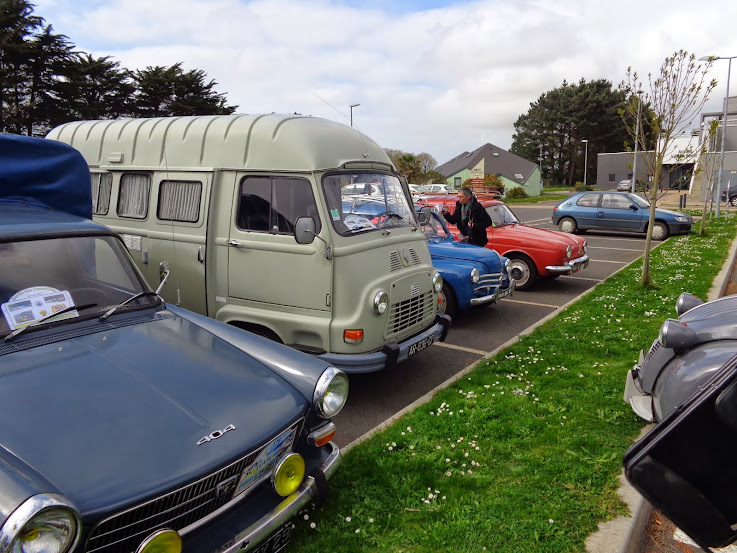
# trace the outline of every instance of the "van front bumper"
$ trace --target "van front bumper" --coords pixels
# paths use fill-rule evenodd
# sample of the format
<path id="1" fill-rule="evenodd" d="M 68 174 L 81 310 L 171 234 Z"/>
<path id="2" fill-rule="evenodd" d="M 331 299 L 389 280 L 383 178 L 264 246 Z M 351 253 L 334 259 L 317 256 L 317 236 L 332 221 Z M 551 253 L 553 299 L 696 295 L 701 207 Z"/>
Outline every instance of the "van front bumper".
<path id="1" fill-rule="evenodd" d="M 444 341 L 451 323 L 450 317 L 446 315 L 437 315 L 435 322 L 431 327 L 401 342 L 394 342 L 386 344 L 381 350 L 363 354 L 345 354 L 327 353 L 315 356 L 347 373 L 362 373 L 373 372 L 389 368 L 408 359 L 415 354 L 436 342 Z"/>

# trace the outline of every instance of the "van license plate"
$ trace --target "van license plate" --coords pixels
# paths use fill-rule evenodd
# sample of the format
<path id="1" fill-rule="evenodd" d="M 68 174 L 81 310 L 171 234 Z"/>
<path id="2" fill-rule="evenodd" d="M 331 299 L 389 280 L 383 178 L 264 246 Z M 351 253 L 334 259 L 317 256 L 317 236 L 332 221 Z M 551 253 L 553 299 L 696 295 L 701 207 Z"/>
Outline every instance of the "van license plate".
<path id="1" fill-rule="evenodd" d="M 429 346 L 434 342 L 434 337 L 432 335 L 410 346 L 408 352 L 408 357 L 413 355 L 418 352 L 423 350 Z"/>

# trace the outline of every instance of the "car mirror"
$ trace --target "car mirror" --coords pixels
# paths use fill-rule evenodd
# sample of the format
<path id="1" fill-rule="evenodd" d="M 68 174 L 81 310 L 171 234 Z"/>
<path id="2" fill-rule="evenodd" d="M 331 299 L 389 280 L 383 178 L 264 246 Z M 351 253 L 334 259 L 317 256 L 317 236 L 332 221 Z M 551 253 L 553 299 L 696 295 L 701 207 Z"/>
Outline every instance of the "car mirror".
<path id="1" fill-rule="evenodd" d="M 317 235 L 316 232 L 316 228 L 314 219 L 310 217 L 301 217 L 297 219 L 295 226 L 295 239 L 298 244 L 308 244 L 312 243 Z"/>
<path id="2" fill-rule="evenodd" d="M 669 518 L 703 548 L 725 546 L 737 540 L 737 473 L 734 469 L 733 459 L 737 453 L 737 356 L 735 356 L 692 396 L 663 419 L 656 427 L 625 454 L 623 462 L 627 479 L 654 506 Z"/>
<path id="3" fill-rule="evenodd" d="M 418 214 L 418 220 L 421 225 L 425 225 L 429 223 L 431 218 L 431 209 L 427 206 L 423 206 L 420 210 Z"/>
<path id="4" fill-rule="evenodd" d="M 639 209 L 638 206 L 634 205 L 635 204 L 630 204 L 629 209 L 634 210 L 632 211 L 637 211 Z"/>

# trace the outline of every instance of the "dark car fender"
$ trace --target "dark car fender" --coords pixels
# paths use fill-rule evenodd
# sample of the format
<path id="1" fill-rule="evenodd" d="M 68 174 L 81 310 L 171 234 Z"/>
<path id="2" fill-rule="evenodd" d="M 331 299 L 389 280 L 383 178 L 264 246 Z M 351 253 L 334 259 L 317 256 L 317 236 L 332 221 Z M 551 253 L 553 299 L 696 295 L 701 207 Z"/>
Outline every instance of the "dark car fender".
<path id="1" fill-rule="evenodd" d="M 312 405 L 316 383 L 322 374 L 329 366 L 323 361 L 311 356 L 252 333 L 178 307 L 167 304 L 167 309 L 173 313 L 195 324 L 227 342 L 259 361 L 290 384 Z"/>
<path id="2" fill-rule="evenodd" d="M 41 493 L 60 493 L 59 489 L 36 471 L 0 445 L 0 491 L 0 529 L 9 516 L 28 498 Z"/>

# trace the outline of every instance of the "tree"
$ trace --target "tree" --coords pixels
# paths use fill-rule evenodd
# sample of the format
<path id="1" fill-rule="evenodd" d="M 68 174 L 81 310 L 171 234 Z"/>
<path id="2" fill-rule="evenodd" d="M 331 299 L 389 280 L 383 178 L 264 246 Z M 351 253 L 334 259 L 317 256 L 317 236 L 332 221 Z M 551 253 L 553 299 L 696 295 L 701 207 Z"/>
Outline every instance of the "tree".
<path id="1" fill-rule="evenodd" d="M 585 157 L 580 140 L 588 140 L 589 151 L 587 173 L 596 179 L 596 153 L 621 150 L 627 137 L 626 129 L 619 115 L 625 96 L 623 92 L 613 89 L 611 83 L 604 79 L 588 82 L 582 78 L 577 85 L 571 85 L 564 81 L 561 87 L 545 93 L 532 103 L 528 112 L 520 116 L 515 123 L 515 133 L 510 151 L 528 160 L 537 160 L 548 182 L 559 182 L 570 185 L 579 180 L 583 180 L 583 163 Z"/>
<path id="2" fill-rule="evenodd" d="M 645 114 L 657 139 L 652 150 L 642 158 L 647 167 L 648 173 L 654 177 L 650 193 L 650 213 L 643 260 L 643 267 L 640 282 L 641 286 L 653 286 L 650 268 L 650 248 L 659 188 L 663 175 L 663 162 L 666 156 L 675 155 L 675 137 L 691 126 L 694 117 L 700 113 L 710 93 L 716 85 L 716 80 L 707 81 L 706 74 L 713 60 L 708 61 L 705 65 L 697 64 L 693 54 L 680 50 L 665 59 L 657 76 L 648 75 L 648 90 L 643 97 L 652 107 Z M 630 135 L 636 140 L 643 151 L 647 151 L 647 145 L 641 125 L 638 134 L 636 102 L 626 102 L 621 115 Z M 644 89 L 637 73 L 628 68 L 625 80 L 618 86 L 623 93 L 632 94 Z M 676 156 L 688 157 L 682 153 Z"/>
<path id="3" fill-rule="evenodd" d="M 399 173 L 403 175 L 409 183 L 418 184 L 423 184 L 438 181 L 445 181 L 446 177 L 435 171 L 437 164 L 435 158 L 428 153 L 423 152 L 417 155 L 396 149 L 385 149 L 386 153 Z"/>
<path id="4" fill-rule="evenodd" d="M 717 152 L 716 142 L 717 132 L 720 122 L 718 119 L 712 119 L 708 124 L 706 136 L 702 138 L 702 145 L 699 152 L 699 159 L 698 164 L 702 177 L 702 183 L 706 183 L 706 192 L 702 209 L 702 213 L 699 228 L 699 235 L 702 236 L 706 234 L 706 222 L 709 205 L 713 202 L 715 185 L 715 178 L 719 170 L 721 161 L 720 153 Z"/>
<path id="5" fill-rule="evenodd" d="M 224 94 L 214 93 L 213 88 L 217 83 L 213 80 L 206 82 L 206 74 L 200 70 L 192 70 L 185 73 L 182 69 L 182 61 L 168 67 L 157 66 L 131 72 L 131 77 L 136 87 L 133 103 L 135 115 L 139 117 L 152 117 L 223 114 L 233 113 L 238 106 L 227 106 Z"/>

